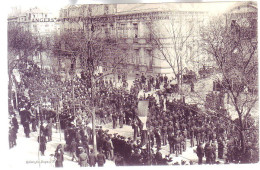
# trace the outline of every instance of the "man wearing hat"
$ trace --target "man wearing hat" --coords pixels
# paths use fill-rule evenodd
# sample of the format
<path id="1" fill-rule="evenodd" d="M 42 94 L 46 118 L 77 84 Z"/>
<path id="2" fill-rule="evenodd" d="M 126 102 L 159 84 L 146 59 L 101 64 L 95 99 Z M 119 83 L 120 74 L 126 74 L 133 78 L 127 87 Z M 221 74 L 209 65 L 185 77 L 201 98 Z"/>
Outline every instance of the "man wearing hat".
<path id="1" fill-rule="evenodd" d="M 37 121 L 36 117 L 32 116 L 31 120 L 32 124 L 32 131 L 35 132 L 37 131 L 36 125 L 37 127 Z"/>
<path id="2" fill-rule="evenodd" d="M 170 154 L 173 154 L 174 152 L 174 134 L 172 131 L 172 133 L 168 135 L 168 139 L 170 150 Z"/>
<path id="3" fill-rule="evenodd" d="M 19 125 L 15 114 L 13 114 L 12 121 L 13 127 L 14 125 L 14 130 L 17 132 L 19 128 Z"/>
<path id="4" fill-rule="evenodd" d="M 213 140 L 211 144 L 212 148 L 212 155 L 211 160 L 213 164 L 216 162 L 216 149 L 217 149 L 215 140 Z"/>
<path id="5" fill-rule="evenodd" d="M 29 124 L 30 124 L 29 120 L 26 120 L 23 125 L 24 128 L 24 132 L 27 138 L 30 138 L 30 128 Z"/>
<path id="6" fill-rule="evenodd" d="M 46 127 L 47 133 L 48 141 L 52 141 L 52 123 L 51 118 L 48 122 L 47 126 Z"/>
<path id="7" fill-rule="evenodd" d="M 88 162 L 90 166 L 91 167 L 95 167 L 95 165 L 97 161 L 97 159 L 94 153 L 94 151 L 92 148 L 90 151 L 89 157 L 89 161 Z"/>
<path id="8" fill-rule="evenodd" d="M 118 117 L 115 111 L 112 115 L 113 127 L 114 130 L 117 126 L 117 121 Z"/>
<path id="9" fill-rule="evenodd" d="M 125 153 L 124 158 L 126 162 L 128 162 L 131 155 L 132 154 L 133 146 L 134 141 L 130 139 L 132 138 L 129 137 L 127 142 L 125 143 L 125 147 L 124 151 Z"/>
<path id="10" fill-rule="evenodd" d="M 117 133 L 112 134 L 114 135 L 112 139 L 111 140 L 113 144 L 114 147 L 115 145 L 114 152 L 115 154 L 117 151 L 117 147 L 115 147 L 119 144 L 118 143 Z"/>
<path id="11" fill-rule="evenodd" d="M 125 117 L 124 113 L 122 108 L 120 108 L 119 115 L 119 124 L 120 128 L 123 128 L 124 117 Z"/>
<path id="12" fill-rule="evenodd" d="M 206 163 L 208 164 L 212 164 L 213 160 L 212 161 L 213 149 L 210 143 L 208 141 L 205 145 L 204 150 L 206 158 Z"/>
<path id="13" fill-rule="evenodd" d="M 158 165 L 162 165 L 162 159 L 163 161 L 162 155 L 159 148 L 158 150 L 157 148 L 157 151 L 155 155 L 156 164 Z"/>
<path id="14" fill-rule="evenodd" d="M 103 167 L 106 161 L 105 154 L 104 156 L 103 152 L 101 148 L 99 152 L 97 155 L 97 159 L 98 167 Z"/>
<path id="15" fill-rule="evenodd" d="M 202 164 L 202 159 L 204 156 L 204 150 L 202 144 L 203 143 L 199 143 L 197 147 L 196 151 L 198 158 L 198 163 L 199 165 Z"/>
<path id="16" fill-rule="evenodd" d="M 163 127 L 161 129 L 162 135 L 161 133 L 162 138 L 163 146 L 167 145 L 167 140 L 166 142 L 167 138 L 167 127 L 165 123 L 164 123 Z"/>
<path id="17" fill-rule="evenodd" d="M 134 121 L 132 125 L 132 129 L 134 129 L 134 138 L 133 136 L 134 140 L 135 141 L 136 141 L 138 133 L 138 126 L 136 121 Z"/>
<path id="18" fill-rule="evenodd" d="M 72 162 L 75 158 L 76 162 L 77 160 L 76 152 L 77 148 L 77 143 L 76 143 L 74 138 L 73 138 L 71 143 L 70 146 L 70 152 L 72 156 Z"/>
<path id="19" fill-rule="evenodd" d="M 224 143 L 222 139 L 220 137 L 218 140 L 218 157 L 219 159 L 223 159 L 224 145 Z"/>
<path id="20" fill-rule="evenodd" d="M 88 165 L 88 156 L 85 152 L 84 148 L 80 148 L 80 152 L 78 160 L 80 167 L 87 167 Z"/>
<path id="21" fill-rule="evenodd" d="M 107 144 L 106 142 L 107 146 L 107 151 L 108 159 L 113 160 L 114 156 L 114 148 L 113 144 L 111 140 L 111 137 L 108 137 L 107 140 Z"/>
<path id="22" fill-rule="evenodd" d="M 136 166 L 141 165 L 141 161 L 142 157 L 139 153 L 139 149 L 137 147 L 134 151 L 134 152 L 131 156 L 131 160 L 130 165 L 132 165 Z"/>
<path id="23" fill-rule="evenodd" d="M 157 149 L 160 148 L 161 148 L 161 134 L 159 128 L 157 128 L 155 132 L 155 136 L 156 140 Z"/>
<path id="24" fill-rule="evenodd" d="M 115 162 L 116 166 L 123 166 L 124 165 L 124 161 L 123 157 L 119 154 L 115 154 Z"/>

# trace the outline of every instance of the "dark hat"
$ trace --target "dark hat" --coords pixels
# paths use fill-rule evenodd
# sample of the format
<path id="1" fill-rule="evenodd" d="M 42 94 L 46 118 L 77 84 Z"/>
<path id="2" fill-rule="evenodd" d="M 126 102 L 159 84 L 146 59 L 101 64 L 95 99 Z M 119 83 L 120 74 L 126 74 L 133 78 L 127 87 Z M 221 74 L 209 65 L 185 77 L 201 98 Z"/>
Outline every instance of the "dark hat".
<path id="1" fill-rule="evenodd" d="M 82 147 L 78 147 L 80 152 L 83 153 L 81 152 L 85 152 L 85 149 Z"/>

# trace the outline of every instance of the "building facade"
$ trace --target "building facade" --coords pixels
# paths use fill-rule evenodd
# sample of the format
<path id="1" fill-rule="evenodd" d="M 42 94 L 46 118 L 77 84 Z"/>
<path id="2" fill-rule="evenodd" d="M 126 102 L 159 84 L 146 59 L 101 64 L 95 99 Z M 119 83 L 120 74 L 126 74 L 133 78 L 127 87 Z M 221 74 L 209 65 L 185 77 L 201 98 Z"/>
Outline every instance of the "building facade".
<path id="1" fill-rule="evenodd" d="M 119 5 L 82 5 L 70 6 L 60 10 L 60 32 L 75 32 L 82 31 L 87 34 L 94 28 L 95 32 L 98 32 L 99 39 L 108 39 L 113 40 L 122 45 L 122 48 L 126 50 L 125 55 L 127 59 L 127 65 L 119 72 L 131 76 L 142 73 L 151 74 L 156 74 L 160 73 L 171 74 L 173 71 L 169 64 L 165 59 L 161 48 L 166 49 L 169 53 L 167 57 L 173 57 L 172 61 L 174 62 L 174 53 L 177 49 L 173 47 L 173 36 L 176 36 L 175 41 L 181 44 L 181 40 L 188 39 L 183 46 L 185 55 L 185 57 L 181 57 L 183 61 L 183 68 L 188 67 L 191 69 L 191 64 L 188 58 L 194 57 L 200 55 L 198 51 L 194 52 L 197 47 L 194 47 L 198 41 L 200 29 L 207 23 L 208 19 L 207 12 L 199 11 L 183 11 L 177 10 L 156 8 L 150 9 L 149 4 L 143 4 L 141 10 L 123 10 L 119 9 Z M 155 40 L 159 40 L 162 46 L 155 42 Z M 78 59 L 77 62 L 81 62 Z M 104 65 L 104 70 L 106 70 Z"/>
<path id="2" fill-rule="evenodd" d="M 231 21 L 231 27 L 235 28 L 237 26 L 239 27 L 240 33 L 241 38 L 246 38 L 255 39 L 253 40 L 257 41 L 257 35 L 258 15 L 258 11 L 256 2 L 247 2 L 239 4 L 238 4 L 227 10 L 229 11 L 226 12 L 226 16 L 229 21 Z M 234 36 L 236 34 L 234 31 Z M 233 29 L 234 30 L 235 32 L 235 29 Z"/>
<path id="3" fill-rule="evenodd" d="M 43 10 L 37 7 L 28 10 L 24 12 L 23 13 L 21 9 L 17 10 L 17 8 L 14 13 L 9 15 L 8 20 L 8 29 L 17 28 L 21 29 L 21 31 L 23 30 L 31 32 L 34 37 L 37 37 L 40 42 L 52 44 L 54 35 L 57 34 L 57 30 L 59 33 L 59 24 L 57 21 L 57 17 L 56 17 L 50 12 L 46 10 Z M 36 55 L 32 56 L 32 60 L 40 66 L 41 68 L 50 69 L 52 68 L 54 62 L 52 61 L 54 60 L 51 56 L 51 50 L 45 50 L 43 51 L 37 48 L 35 50 L 35 54 Z"/>
<path id="4" fill-rule="evenodd" d="M 8 19 L 8 26 L 12 27 L 13 26 L 19 26 L 26 30 L 27 30 L 34 34 L 42 36 L 43 35 L 48 35 L 52 34 L 58 30 L 59 29 L 59 25 L 57 22 L 57 18 L 52 15 L 52 13 L 46 10 L 43 10 L 37 7 L 33 8 L 32 8 L 24 12 L 16 13 L 15 16 L 9 16 Z"/>

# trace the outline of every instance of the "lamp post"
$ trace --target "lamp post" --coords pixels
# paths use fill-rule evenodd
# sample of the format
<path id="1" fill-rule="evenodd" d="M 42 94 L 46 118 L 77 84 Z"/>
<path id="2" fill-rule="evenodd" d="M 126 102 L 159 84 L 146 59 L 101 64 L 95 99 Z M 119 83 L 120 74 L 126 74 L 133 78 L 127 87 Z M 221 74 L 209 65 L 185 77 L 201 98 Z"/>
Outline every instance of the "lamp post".
<path id="1" fill-rule="evenodd" d="M 71 81 L 72 83 L 72 97 L 73 111 L 73 116 L 75 116 L 75 100 L 74 85 L 74 81 L 75 67 L 74 69 L 75 65 L 75 61 L 74 57 L 71 64 L 71 68 L 70 73 L 72 77 Z"/>
<path id="2" fill-rule="evenodd" d="M 96 116 L 95 118 L 96 105 L 95 100 L 96 94 L 95 96 L 96 92 L 95 85 L 96 87 L 94 73 L 95 69 L 93 60 L 92 55 L 93 55 L 92 50 L 92 45 L 91 41 L 88 41 L 88 57 L 87 61 L 88 73 L 89 75 L 87 76 L 91 79 L 87 80 L 91 82 L 90 84 L 91 92 L 92 108 L 93 108 L 91 112 L 92 114 L 92 130 L 93 136 L 92 134 L 93 140 L 93 146 L 94 154 L 97 155 L 97 149 L 96 132 L 96 127 L 95 122 Z M 91 20 L 91 24 L 90 33 L 94 33 L 95 31 L 95 29 L 92 18 Z"/>

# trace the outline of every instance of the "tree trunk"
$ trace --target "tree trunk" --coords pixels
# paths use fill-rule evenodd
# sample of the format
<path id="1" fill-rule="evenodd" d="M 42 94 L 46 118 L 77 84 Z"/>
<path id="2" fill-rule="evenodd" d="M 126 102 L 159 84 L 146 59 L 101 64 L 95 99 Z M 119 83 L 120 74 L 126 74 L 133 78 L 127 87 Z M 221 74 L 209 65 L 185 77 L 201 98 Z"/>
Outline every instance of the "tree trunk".
<path id="1" fill-rule="evenodd" d="M 94 154 L 97 155 L 97 148 L 96 135 L 96 131 L 95 127 L 96 129 L 95 125 L 96 127 L 95 122 L 95 107 L 93 108 L 92 117 L 92 124 L 93 138 L 93 146 Z"/>
<path id="2" fill-rule="evenodd" d="M 246 153 L 245 152 L 245 143 L 244 135 L 243 131 L 244 133 L 244 128 L 242 119 L 242 115 L 243 114 L 239 113 L 239 117 L 240 129 L 240 138 L 241 146 L 242 154 Z"/>
<path id="3" fill-rule="evenodd" d="M 93 104 L 92 119 L 92 125 L 93 141 L 93 146 L 94 154 L 97 155 L 97 149 L 96 134 L 96 129 L 95 129 L 96 127 L 95 122 L 96 124 L 95 120 L 96 122 L 95 117 L 95 110 L 96 112 L 95 103 L 95 96 L 96 98 L 95 91 L 95 87 L 93 75 L 92 73 L 91 84 L 91 97 Z"/>

